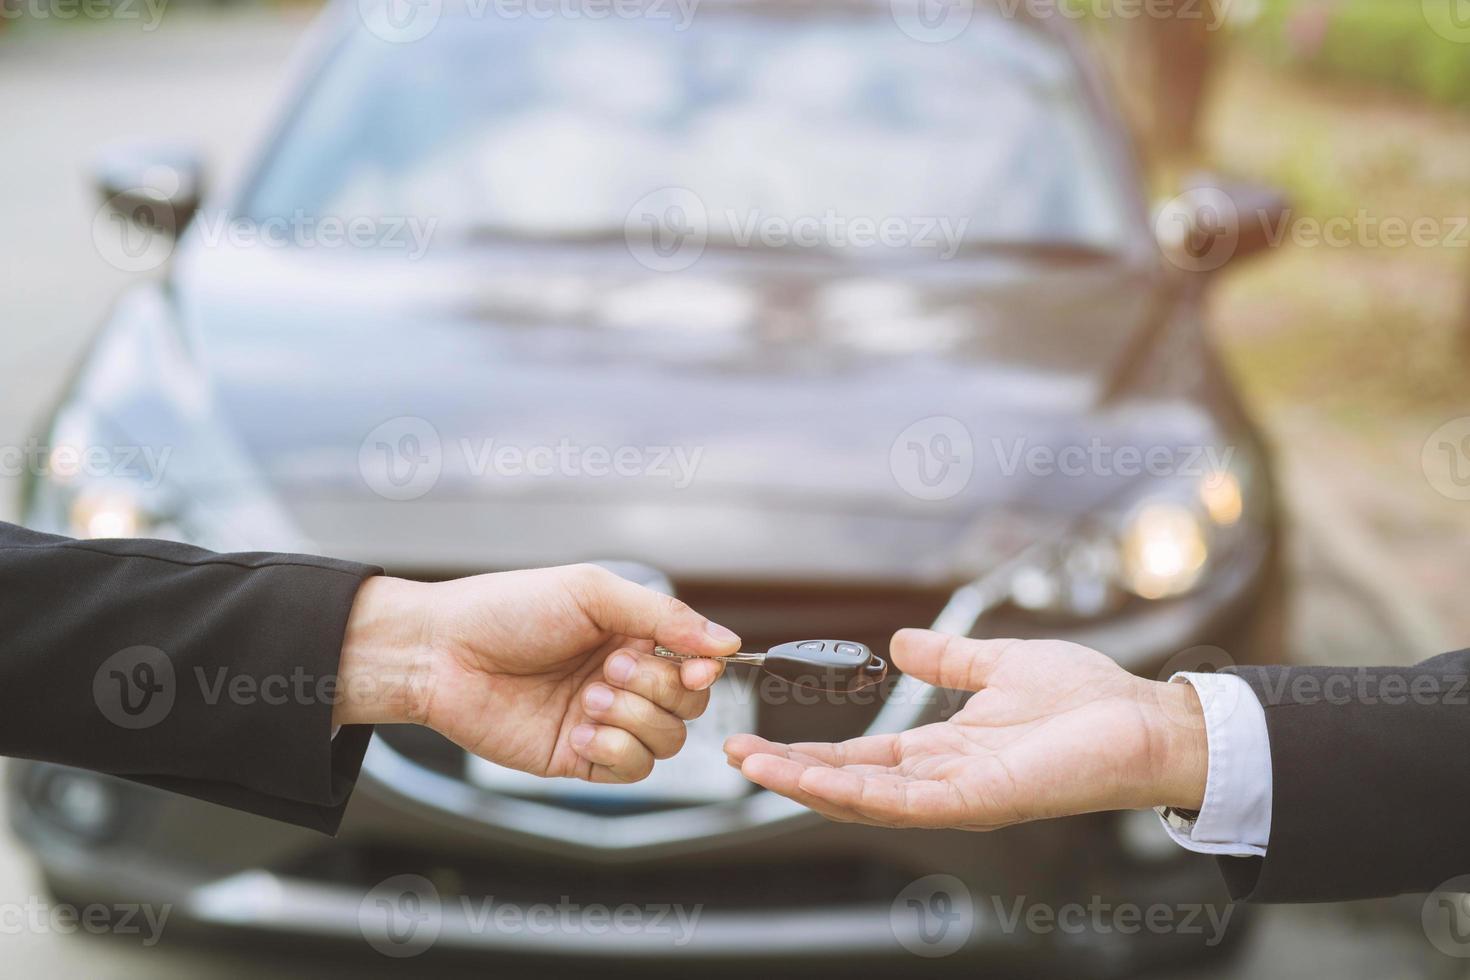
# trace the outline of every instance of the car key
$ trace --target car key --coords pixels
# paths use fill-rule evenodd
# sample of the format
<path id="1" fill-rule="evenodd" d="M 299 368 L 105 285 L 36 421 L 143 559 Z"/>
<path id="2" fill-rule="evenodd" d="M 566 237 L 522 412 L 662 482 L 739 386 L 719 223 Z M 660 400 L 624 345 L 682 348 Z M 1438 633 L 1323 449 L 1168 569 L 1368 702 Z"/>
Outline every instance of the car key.
<path id="1" fill-rule="evenodd" d="M 794 641 L 782 644 L 763 653 L 743 652 L 723 657 L 701 658 L 679 653 L 662 646 L 655 646 L 654 653 L 658 656 L 675 660 L 712 659 L 725 663 L 757 666 L 795 686 L 831 692 L 855 692 L 883 682 L 887 673 L 887 664 L 865 645 L 851 641 L 823 639 Z"/>

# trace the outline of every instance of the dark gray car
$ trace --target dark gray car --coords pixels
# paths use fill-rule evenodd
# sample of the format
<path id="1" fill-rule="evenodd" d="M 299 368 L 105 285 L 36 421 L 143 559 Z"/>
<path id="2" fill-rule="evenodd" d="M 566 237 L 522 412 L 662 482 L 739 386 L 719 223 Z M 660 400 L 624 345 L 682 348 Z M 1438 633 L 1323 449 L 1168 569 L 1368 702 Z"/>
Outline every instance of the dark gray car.
<path id="1" fill-rule="evenodd" d="M 677 594 L 760 649 L 795 638 L 848 637 L 884 651 L 893 629 L 918 625 L 979 635 L 1056 636 L 1098 647 L 1146 676 L 1281 656 L 1279 530 L 1268 457 L 1204 333 L 1200 296 L 1214 269 L 1253 246 L 1237 226 L 1208 224 L 1240 194 L 1201 194 L 1151 222 L 1123 126 L 1067 22 L 998 10 L 852 2 L 655 4 L 593 18 L 583 6 L 389 4 L 332 5 L 303 52 L 289 102 L 242 185 L 196 199 L 202 177 L 183 154 L 115 153 L 104 168 L 99 247 L 129 268 L 162 270 L 120 299 L 38 442 L 137 449 L 128 465 L 50 467 L 26 489 L 25 523 L 62 534 L 171 536 L 219 549 L 314 551 L 369 561 L 420 579 L 594 559 Z M 480 762 L 424 729 L 379 730 L 341 834 L 335 840 L 108 778 L 35 763 L 12 766 L 12 819 L 57 891 L 80 900 L 172 903 L 174 923 L 348 940 L 397 956 L 449 949 L 476 955 L 786 963 L 838 956 L 874 963 L 921 957 L 1111 973 L 1218 952 L 1240 933 L 1210 862 L 1173 846 L 1151 813 L 1100 815 L 982 834 L 896 831 L 829 823 L 743 781 L 718 750 L 731 731 L 823 740 L 907 727 L 953 711 L 959 697 L 897 676 L 878 691 L 810 697 L 730 671 L 683 752 L 642 784 L 612 787 L 530 779 Z M 1165 926 L 1127 928 L 1119 911 L 1167 907 Z M 1184 241 L 1157 241 L 1182 214 Z"/>

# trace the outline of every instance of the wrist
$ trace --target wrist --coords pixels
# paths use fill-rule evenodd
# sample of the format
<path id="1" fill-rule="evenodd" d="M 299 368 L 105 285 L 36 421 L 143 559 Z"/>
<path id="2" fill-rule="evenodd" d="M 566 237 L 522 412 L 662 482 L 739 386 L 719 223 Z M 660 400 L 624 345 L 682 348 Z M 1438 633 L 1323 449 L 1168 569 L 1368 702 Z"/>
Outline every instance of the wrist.
<path id="1" fill-rule="evenodd" d="M 1203 806 L 1209 763 L 1208 738 L 1202 704 L 1192 684 L 1186 683 L 1148 682 L 1150 696 L 1145 699 L 1150 748 L 1149 805 L 1170 806 L 1181 810 L 1198 811 Z"/>
<path id="2" fill-rule="evenodd" d="M 332 721 L 334 725 L 420 723 L 426 719 L 435 657 L 425 612 L 429 607 L 424 584 L 378 575 L 364 581 L 355 598 L 344 635 Z"/>

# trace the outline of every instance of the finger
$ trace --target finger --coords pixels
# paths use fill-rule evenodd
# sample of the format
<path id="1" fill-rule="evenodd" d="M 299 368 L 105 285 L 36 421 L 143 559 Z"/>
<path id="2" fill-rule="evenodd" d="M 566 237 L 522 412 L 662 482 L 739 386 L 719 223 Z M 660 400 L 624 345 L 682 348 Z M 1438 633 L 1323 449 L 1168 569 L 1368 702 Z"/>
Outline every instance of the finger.
<path id="1" fill-rule="evenodd" d="M 639 695 L 624 691 L 619 691 L 600 683 L 594 683 L 588 687 L 583 696 L 584 707 L 590 717 L 600 724 L 622 729 L 632 735 L 648 749 L 656 759 L 669 758 L 677 753 L 686 740 L 686 729 L 682 720 Z"/>
<path id="2" fill-rule="evenodd" d="M 785 758 L 787 754 L 787 747 L 782 744 L 770 741 L 754 734 L 743 733 L 730 736 L 725 740 L 723 747 L 727 760 L 738 767 L 747 757 L 757 754 L 770 754 Z"/>
<path id="3" fill-rule="evenodd" d="M 576 593 L 583 609 L 599 626 L 609 632 L 642 639 L 650 639 L 681 653 L 707 657 L 727 655 L 739 650 L 739 637 L 727 628 L 711 622 L 681 601 L 632 582 L 598 566 L 584 565 L 571 568 Z"/>
<path id="4" fill-rule="evenodd" d="M 681 719 L 689 720 L 699 717 L 708 705 L 709 697 L 708 691 L 687 685 L 686 673 L 681 666 L 665 659 L 628 650 L 619 650 L 609 657 L 604 666 L 604 675 L 611 686 L 641 696 Z M 696 661 L 692 663 L 718 664 L 714 661 Z"/>
<path id="5" fill-rule="evenodd" d="M 583 724 L 576 727 L 571 733 L 570 742 L 576 753 L 593 764 L 589 778 L 592 782 L 635 782 L 644 778 L 651 772 L 654 762 L 653 754 L 642 742 L 627 731 L 617 727 Z"/>
<path id="6" fill-rule="evenodd" d="M 724 663 L 716 660 L 699 658 L 685 661 L 680 666 L 680 672 L 683 685 L 691 690 L 698 691 L 707 690 L 724 672 Z"/>
<path id="7" fill-rule="evenodd" d="M 978 691 L 984 687 L 996 665 L 1007 652 L 1023 649 L 1026 641 L 1010 639 L 972 639 L 920 629 L 903 629 L 896 633 L 891 642 L 891 652 L 895 665 L 904 673 L 936 686 L 955 690 Z"/>
<path id="8" fill-rule="evenodd" d="M 911 780 L 892 773 L 860 773 L 842 769 L 810 767 L 800 775 L 799 790 L 827 805 L 854 812 L 866 821 L 905 827 L 942 827 L 974 822 L 974 815 L 965 814 L 956 788 L 948 783 L 932 780 Z"/>
<path id="9" fill-rule="evenodd" d="M 754 753 L 767 753 L 804 762 L 833 766 L 868 765 L 890 767 L 898 764 L 900 756 L 898 738 L 895 734 L 864 736 L 837 743 L 796 743 L 789 745 L 772 742 L 754 735 L 740 734 L 727 739 L 724 747 L 727 755 L 738 761 Z"/>
<path id="10" fill-rule="evenodd" d="M 757 754 L 749 757 L 740 767 L 742 775 L 754 783 L 807 807 L 830 819 L 841 822 L 854 822 L 860 819 L 857 814 L 807 794 L 800 787 L 800 777 L 806 766 L 780 756 Z"/>

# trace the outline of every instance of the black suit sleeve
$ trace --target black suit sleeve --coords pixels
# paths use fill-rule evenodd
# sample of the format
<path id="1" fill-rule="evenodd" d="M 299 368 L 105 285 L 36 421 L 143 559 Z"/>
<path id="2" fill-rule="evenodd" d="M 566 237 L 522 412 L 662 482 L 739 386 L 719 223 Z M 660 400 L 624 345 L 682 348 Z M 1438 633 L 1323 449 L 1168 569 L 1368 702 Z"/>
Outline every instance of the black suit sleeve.
<path id="1" fill-rule="evenodd" d="M 371 727 L 347 728 L 331 739 L 331 719 L 339 658 L 348 615 L 361 582 L 382 569 L 329 559 L 287 554 L 216 554 L 176 543 L 136 540 L 75 541 L 0 524 L 0 754 L 97 770 L 333 834 L 339 825 L 371 735 Z"/>
<path id="2" fill-rule="evenodd" d="M 1272 763 L 1272 810 L 1270 838 L 1265 858 L 1223 858 L 1219 861 L 1233 898 L 1267 902 L 1333 901 L 1432 891 L 1448 879 L 1470 871 L 1470 650 L 1464 649 L 1406 668 L 1238 667 L 1227 670 L 1245 679 L 1264 706 Z"/>

